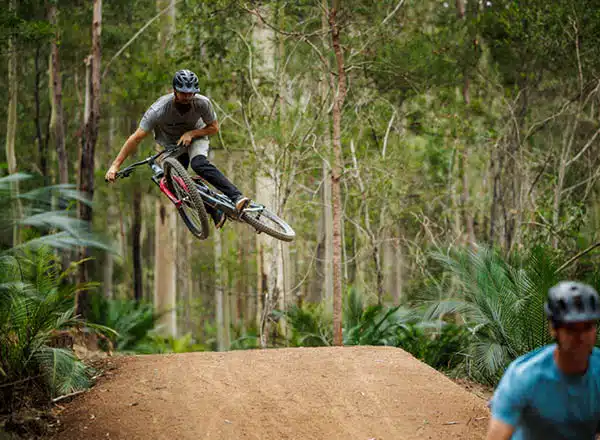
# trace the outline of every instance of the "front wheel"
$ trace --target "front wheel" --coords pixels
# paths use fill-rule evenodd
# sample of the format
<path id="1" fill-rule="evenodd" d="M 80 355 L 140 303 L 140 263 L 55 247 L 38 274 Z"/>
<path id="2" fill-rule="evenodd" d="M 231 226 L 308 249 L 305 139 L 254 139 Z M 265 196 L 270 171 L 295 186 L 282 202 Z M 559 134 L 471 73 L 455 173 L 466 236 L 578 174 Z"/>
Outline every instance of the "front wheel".
<path id="1" fill-rule="evenodd" d="M 175 159 L 169 157 L 164 160 L 163 165 L 167 187 L 181 203 L 178 207 L 179 213 L 188 229 L 199 239 L 206 239 L 209 235 L 209 224 L 207 215 L 202 198 L 196 189 L 196 185 L 180 162 Z"/>
<path id="2" fill-rule="evenodd" d="M 245 208 L 241 216 L 241 219 L 249 224 L 259 232 L 263 232 L 271 236 L 280 240 L 289 242 L 294 240 L 295 236 L 294 230 L 283 220 L 262 205 L 253 202 L 246 208 Z"/>

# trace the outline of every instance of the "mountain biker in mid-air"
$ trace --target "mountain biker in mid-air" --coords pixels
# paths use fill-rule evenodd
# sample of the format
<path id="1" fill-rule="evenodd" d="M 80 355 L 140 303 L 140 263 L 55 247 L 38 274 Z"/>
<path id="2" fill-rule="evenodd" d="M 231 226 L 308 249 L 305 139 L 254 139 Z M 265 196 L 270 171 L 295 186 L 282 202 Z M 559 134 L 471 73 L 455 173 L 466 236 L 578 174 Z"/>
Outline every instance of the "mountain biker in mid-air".
<path id="1" fill-rule="evenodd" d="M 135 151 L 142 140 L 153 130 L 156 142 L 163 147 L 183 146 L 177 159 L 186 169 L 190 163 L 194 171 L 230 198 L 235 205 L 237 211 L 241 212 L 250 201 L 207 159 L 209 148 L 208 136 L 216 134 L 220 128 L 210 100 L 199 93 L 199 79 L 191 70 L 180 70 L 175 73 L 173 80 L 173 94 L 169 93 L 156 100 L 145 113 L 137 130 L 127 139 L 105 176 L 106 181 L 114 182 L 121 165 L 129 155 Z M 221 228 L 225 222 L 226 216 L 221 211 L 205 205 L 207 212 L 211 215 L 217 229 Z"/>
<path id="2" fill-rule="evenodd" d="M 550 325 L 551 333 L 556 343 L 535 350 L 516 359 L 506 370 L 491 401 L 492 416 L 486 440 L 525 440 L 581 439 L 593 440 L 600 426 L 600 349 L 595 347 L 597 327 L 597 322 L 600 318 L 600 298 L 595 290 L 586 284 L 564 281 L 550 289 L 545 309 Z"/>

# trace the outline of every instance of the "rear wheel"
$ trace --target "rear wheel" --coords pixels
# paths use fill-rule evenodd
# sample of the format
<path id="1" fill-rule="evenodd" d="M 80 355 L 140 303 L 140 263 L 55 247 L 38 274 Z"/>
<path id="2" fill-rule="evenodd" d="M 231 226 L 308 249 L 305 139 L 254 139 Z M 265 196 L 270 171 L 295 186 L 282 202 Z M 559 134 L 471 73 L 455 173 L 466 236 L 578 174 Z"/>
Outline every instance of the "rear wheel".
<path id="1" fill-rule="evenodd" d="M 168 188 L 178 200 L 183 201 L 178 208 L 179 213 L 188 229 L 199 239 L 206 239 L 209 235 L 209 226 L 208 217 L 201 196 L 196 190 L 195 184 L 181 163 L 174 158 L 166 158 L 163 163 L 166 183 Z"/>
<path id="2" fill-rule="evenodd" d="M 263 232 L 271 236 L 280 240 L 289 242 L 294 240 L 295 236 L 294 230 L 283 220 L 262 205 L 253 202 L 244 210 L 241 216 L 241 219 L 249 224 L 259 232 Z"/>

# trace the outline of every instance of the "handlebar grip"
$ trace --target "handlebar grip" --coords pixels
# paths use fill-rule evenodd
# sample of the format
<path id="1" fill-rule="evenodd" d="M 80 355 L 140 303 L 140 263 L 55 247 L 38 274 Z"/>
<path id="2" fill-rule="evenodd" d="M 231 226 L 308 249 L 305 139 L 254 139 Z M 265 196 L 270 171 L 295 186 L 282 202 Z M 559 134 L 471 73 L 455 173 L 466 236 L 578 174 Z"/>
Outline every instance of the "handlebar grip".
<path id="1" fill-rule="evenodd" d="M 130 169 L 128 170 L 123 170 L 116 173 L 116 178 L 124 178 L 129 176 L 129 175 L 134 171 Z"/>

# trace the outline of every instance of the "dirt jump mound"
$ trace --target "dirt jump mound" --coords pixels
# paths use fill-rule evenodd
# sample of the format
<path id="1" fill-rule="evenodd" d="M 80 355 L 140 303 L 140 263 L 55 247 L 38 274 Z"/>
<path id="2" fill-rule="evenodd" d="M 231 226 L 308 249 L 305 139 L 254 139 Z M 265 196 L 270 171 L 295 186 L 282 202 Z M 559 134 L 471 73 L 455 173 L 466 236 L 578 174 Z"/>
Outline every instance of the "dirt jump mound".
<path id="1" fill-rule="evenodd" d="M 489 415 L 484 400 L 470 393 L 441 374 L 400 349 L 385 347 L 333 347 L 260 350 L 219 353 L 210 352 L 113 358 L 111 362 L 116 367 L 103 377 L 90 391 L 75 397 L 60 415 L 62 429 L 53 438 L 62 440 L 126 439 L 131 440 L 239 440 L 335 439 L 346 440 L 462 439 L 484 439 Z"/>

